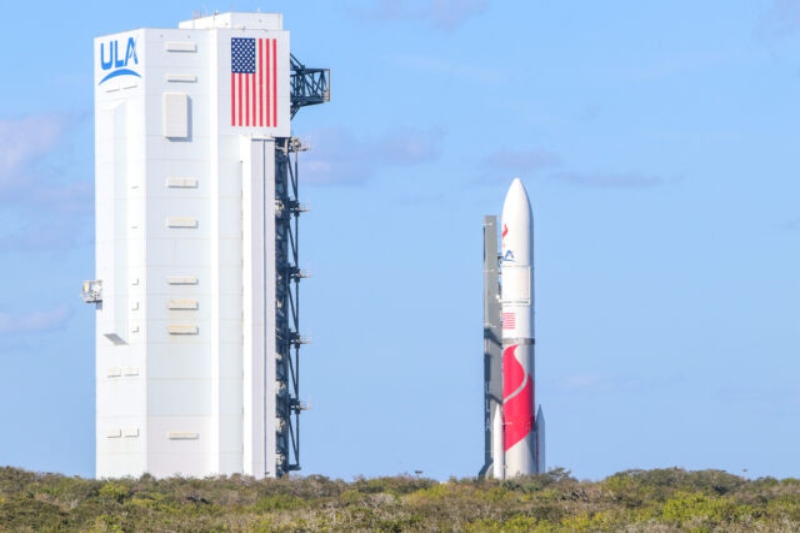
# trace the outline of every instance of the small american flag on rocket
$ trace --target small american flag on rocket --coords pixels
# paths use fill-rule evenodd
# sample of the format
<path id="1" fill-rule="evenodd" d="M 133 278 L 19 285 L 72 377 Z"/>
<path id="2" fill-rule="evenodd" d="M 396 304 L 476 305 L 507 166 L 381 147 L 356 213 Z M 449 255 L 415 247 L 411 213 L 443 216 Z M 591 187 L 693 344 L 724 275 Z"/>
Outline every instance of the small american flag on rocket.
<path id="1" fill-rule="evenodd" d="M 515 329 L 515 312 L 506 312 L 502 314 L 502 329 Z"/>
<path id="2" fill-rule="evenodd" d="M 231 125 L 247 127 L 278 127 L 277 107 L 277 39 L 237 38 L 231 40 Z"/>

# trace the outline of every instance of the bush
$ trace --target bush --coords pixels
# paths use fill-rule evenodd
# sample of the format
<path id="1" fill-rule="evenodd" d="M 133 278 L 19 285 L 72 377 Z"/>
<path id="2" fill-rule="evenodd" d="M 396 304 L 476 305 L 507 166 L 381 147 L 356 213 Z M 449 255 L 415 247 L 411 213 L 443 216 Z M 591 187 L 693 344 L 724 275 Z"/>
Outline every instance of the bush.
<path id="1" fill-rule="evenodd" d="M 16 468 L 0 468 L 0 531 L 61 531 L 172 531 L 181 532 L 210 531 L 484 531 L 585 532 L 618 531 L 800 531 L 800 480 L 764 478 L 750 481 L 719 470 L 687 471 L 681 469 L 627 470 L 597 482 L 578 481 L 565 469 L 555 469 L 545 474 L 503 481 L 467 478 L 443 482 L 406 475 L 368 479 L 358 478 L 349 483 L 320 476 L 257 480 L 247 476 L 225 476 L 205 479 L 175 478 L 159 480 L 146 475 L 138 479 L 93 480 L 27 472 Z"/>

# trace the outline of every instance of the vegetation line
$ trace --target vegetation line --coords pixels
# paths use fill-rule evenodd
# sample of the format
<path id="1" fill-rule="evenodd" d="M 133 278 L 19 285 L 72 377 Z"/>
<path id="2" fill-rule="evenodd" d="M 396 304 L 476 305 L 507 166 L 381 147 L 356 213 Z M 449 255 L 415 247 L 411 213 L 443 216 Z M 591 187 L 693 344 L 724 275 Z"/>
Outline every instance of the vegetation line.
<path id="1" fill-rule="evenodd" d="M 138 479 L 96 480 L 37 473 L 6 467 L 0 469 L 0 532 L 62 532 L 66 531 L 119 532 L 383 531 L 536 532 L 667 532 L 690 531 L 701 532 L 800 531 L 800 480 L 765 478 L 750 480 L 718 470 L 688 471 L 681 469 L 629 470 L 596 482 L 580 481 L 559 467 L 546 474 L 504 481 L 456 479 L 443 482 L 407 475 L 345 481 L 316 476 L 259 481 L 242 476 L 201 479 L 177 478 L 158 480 L 146 475 Z"/>

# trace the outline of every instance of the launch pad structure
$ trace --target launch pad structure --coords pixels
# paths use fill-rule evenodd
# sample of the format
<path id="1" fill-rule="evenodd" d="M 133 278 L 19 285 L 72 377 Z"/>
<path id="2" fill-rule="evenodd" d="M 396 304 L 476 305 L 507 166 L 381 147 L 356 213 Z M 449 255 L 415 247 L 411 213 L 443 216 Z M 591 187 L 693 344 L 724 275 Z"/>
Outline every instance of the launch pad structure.
<path id="1" fill-rule="evenodd" d="M 502 334 L 501 317 L 497 216 L 485 214 L 483 224 L 483 238 L 484 248 L 483 269 L 484 335 L 484 447 L 485 451 L 484 464 L 479 473 L 479 477 L 485 477 L 494 464 L 494 457 L 502 457 L 503 451 L 498 439 L 492 439 L 499 429 L 493 426 L 502 420 L 501 416 L 503 395 L 502 382 Z"/>
<path id="2" fill-rule="evenodd" d="M 96 279 L 83 283 L 83 299 L 96 307 L 96 477 L 135 477 L 148 472 L 156 477 L 246 474 L 259 478 L 282 476 L 300 467 L 300 347 L 307 341 L 300 335 L 300 281 L 305 275 L 299 267 L 299 218 L 304 209 L 299 200 L 299 154 L 306 149 L 291 131 L 291 120 L 301 108 L 330 101 L 330 70 L 306 67 L 291 54 L 282 15 L 274 13 L 224 13 L 182 22 L 177 29 L 140 29 L 95 39 L 96 201 Z"/>
<path id="3" fill-rule="evenodd" d="M 276 274 L 275 307 L 276 380 L 278 384 L 276 408 L 276 475 L 281 476 L 287 472 L 300 469 L 300 414 L 303 408 L 300 399 L 300 348 L 304 341 L 300 334 L 300 281 L 304 276 L 299 266 L 299 215 L 303 211 L 298 198 L 298 154 L 303 147 L 297 138 L 282 138 L 276 140 L 275 160 L 275 199 L 276 203 L 275 224 L 275 270 Z"/>

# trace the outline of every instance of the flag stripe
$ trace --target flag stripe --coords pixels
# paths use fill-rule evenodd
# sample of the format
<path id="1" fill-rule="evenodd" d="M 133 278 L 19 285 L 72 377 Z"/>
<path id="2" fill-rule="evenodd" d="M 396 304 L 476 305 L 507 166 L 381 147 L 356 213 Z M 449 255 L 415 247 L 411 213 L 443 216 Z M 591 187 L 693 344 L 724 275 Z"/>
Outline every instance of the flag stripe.
<path id="1" fill-rule="evenodd" d="M 251 76 L 250 74 L 243 75 L 244 83 L 244 91 L 245 93 L 244 106 L 245 126 L 250 126 L 250 106 L 251 104 L 250 85 L 249 81 Z"/>
<path id="2" fill-rule="evenodd" d="M 233 126 L 236 122 L 236 110 L 234 101 L 236 101 L 234 97 L 236 84 L 235 81 L 235 74 L 232 74 L 231 79 L 231 98 L 232 102 L 231 109 L 231 123 Z"/>
<path id="3" fill-rule="evenodd" d="M 239 109 L 238 120 L 238 124 L 241 125 L 242 123 L 242 104 L 241 106 L 242 100 L 242 74 L 237 74 L 238 88 L 238 103 Z"/>
<path id="4" fill-rule="evenodd" d="M 267 92 L 269 92 L 269 41 L 264 42 L 264 84 L 267 88 Z M 270 120 L 269 111 L 269 97 L 267 97 L 267 104 L 264 108 L 264 115 L 267 120 L 267 126 L 268 128 L 272 126 L 272 120 Z"/>
<path id="5" fill-rule="evenodd" d="M 270 63 L 270 43 L 268 40 L 265 44 L 265 63 L 264 73 L 266 86 L 268 91 L 270 85 L 270 73 L 269 69 Z M 272 127 L 271 114 L 271 107 L 269 103 L 269 99 L 268 97 L 267 107 L 267 111 L 266 118 L 268 127 Z"/>
<path id="6" fill-rule="evenodd" d="M 277 62 L 276 57 L 276 46 L 274 46 L 275 41 L 273 39 L 272 56 L 272 79 L 273 83 L 272 98 L 272 108 L 274 113 L 274 126 L 277 127 L 278 126 L 277 115 L 274 111 L 277 110 L 277 71 L 276 66 Z"/>
<path id="7" fill-rule="evenodd" d="M 258 79 L 259 93 L 258 120 L 258 127 L 264 127 L 264 110 L 263 87 L 263 75 L 261 74 L 263 71 L 263 49 L 262 42 L 259 40 L 258 47 L 258 73 L 259 71 Z"/>
<path id="8" fill-rule="evenodd" d="M 257 126 L 256 119 L 256 105 L 257 99 L 256 94 L 258 94 L 256 91 L 256 74 L 254 74 L 249 76 L 251 84 L 251 94 L 254 96 L 252 97 L 251 114 L 252 126 Z"/>

